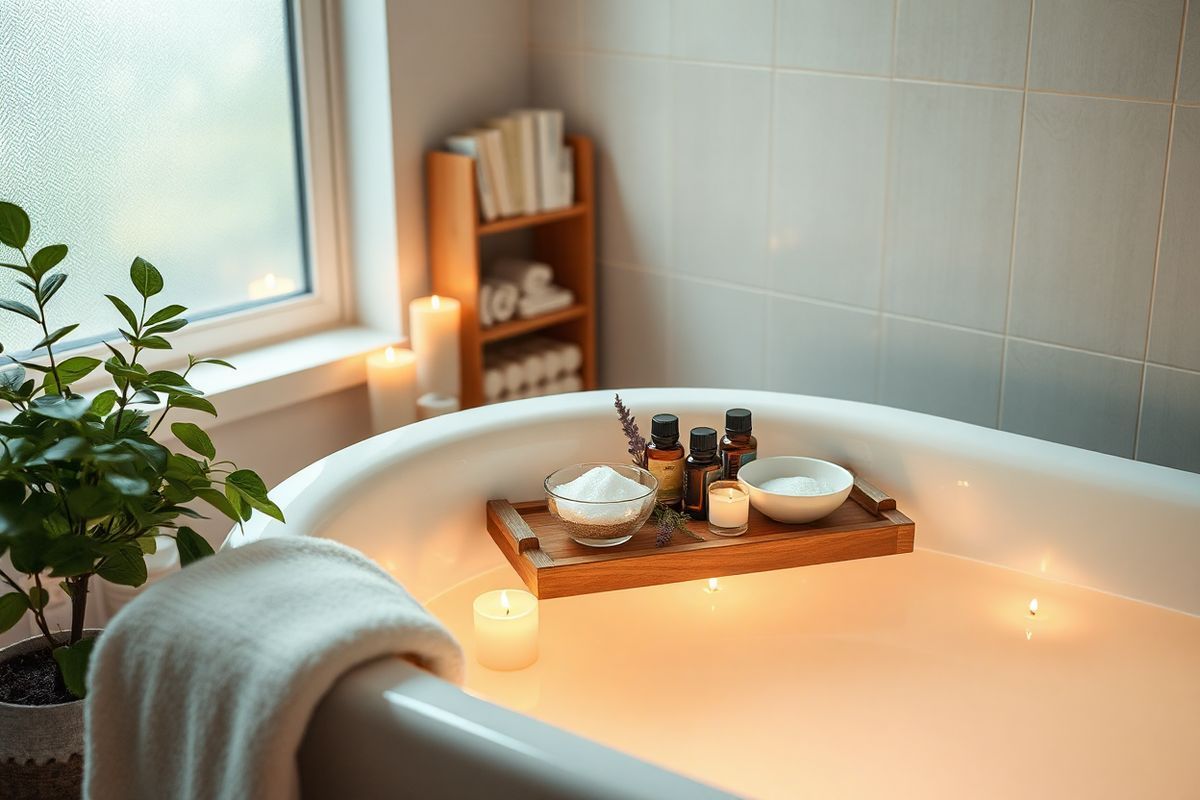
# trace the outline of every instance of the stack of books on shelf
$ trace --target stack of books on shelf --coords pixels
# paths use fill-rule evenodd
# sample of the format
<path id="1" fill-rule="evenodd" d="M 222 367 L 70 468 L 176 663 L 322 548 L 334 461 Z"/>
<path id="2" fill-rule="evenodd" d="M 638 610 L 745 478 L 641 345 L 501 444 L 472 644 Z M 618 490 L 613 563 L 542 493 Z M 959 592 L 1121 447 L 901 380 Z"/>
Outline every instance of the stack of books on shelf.
<path id="1" fill-rule="evenodd" d="M 449 137 L 445 142 L 446 150 L 471 157 L 475 160 L 481 218 L 486 222 L 501 218 L 568 208 L 574 200 L 573 149 L 563 144 L 564 116 L 562 111 L 547 109 L 516 110 L 505 116 L 488 120 L 484 125 Z"/>

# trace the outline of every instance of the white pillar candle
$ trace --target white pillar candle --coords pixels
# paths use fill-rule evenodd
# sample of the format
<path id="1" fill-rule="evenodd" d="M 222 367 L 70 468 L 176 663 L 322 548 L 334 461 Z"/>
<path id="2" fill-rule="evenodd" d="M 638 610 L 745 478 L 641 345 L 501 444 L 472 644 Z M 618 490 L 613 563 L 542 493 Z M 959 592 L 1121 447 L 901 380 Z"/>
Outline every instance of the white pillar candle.
<path id="1" fill-rule="evenodd" d="M 708 492 L 709 531 L 719 535 L 730 536 L 740 535 L 747 530 L 750 503 L 749 495 L 741 485 L 734 481 L 716 481 L 710 485 Z"/>
<path id="2" fill-rule="evenodd" d="M 248 287 L 248 295 L 251 300 L 258 300 L 292 293 L 297 289 L 294 281 L 286 277 L 282 278 L 278 277 L 272 273 L 269 273 L 262 278 L 252 281 Z"/>
<path id="3" fill-rule="evenodd" d="M 421 396 L 417 401 L 417 419 L 424 420 L 461 410 L 457 397 L 447 397 L 434 394 L 427 394 Z"/>
<path id="4" fill-rule="evenodd" d="M 460 393 L 460 362 L 459 339 L 461 312 L 460 304 L 456 299 L 434 296 L 414 299 L 410 304 L 409 337 L 417 358 L 417 375 L 419 394 L 434 394 L 446 397 L 458 397 Z"/>
<path id="5" fill-rule="evenodd" d="M 416 357 L 412 350 L 389 347 L 383 352 L 369 355 L 367 359 L 368 390 L 373 430 L 378 433 L 394 429 L 415 421 L 417 412 L 416 371 Z"/>
<path id="6" fill-rule="evenodd" d="M 538 658 L 538 604 L 534 595 L 522 590 L 507 589 L 487 592 L 477 597 L 474 602 L 474 621 L 476 656 L 482 666 L 495 670 L 516 670 L 531 666 Z"/>

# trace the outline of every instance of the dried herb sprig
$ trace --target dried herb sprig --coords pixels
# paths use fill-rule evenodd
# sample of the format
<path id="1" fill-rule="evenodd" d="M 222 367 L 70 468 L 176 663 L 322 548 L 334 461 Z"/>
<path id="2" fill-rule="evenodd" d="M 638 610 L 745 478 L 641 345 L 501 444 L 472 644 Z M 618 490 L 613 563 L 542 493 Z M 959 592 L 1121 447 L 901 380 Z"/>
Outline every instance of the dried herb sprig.
<path id="1" fill-rule="evenodd" d="M 657 532 L 655 541 L 656 547 L 661 548 L 670 543 L 676 533 L 681 533 L 697 541 L 703 541 L 703 537 L 695 533 L 688 527 L 689 517 L 685 514 L 662 505 L 657 505 L 651 516 L 655 521 Z"/>
<path id="2" fill-rule="evenodd" d="M 633 463 L 637 466 L 645 468 L 646 464 L 646 452 L 647 442 L 641 434 L 635 418 L 623 402 L 618 394 L 616 394 L 614 403 L 623 431 L 628 443 L 628 452 L 633 458 Z"/>

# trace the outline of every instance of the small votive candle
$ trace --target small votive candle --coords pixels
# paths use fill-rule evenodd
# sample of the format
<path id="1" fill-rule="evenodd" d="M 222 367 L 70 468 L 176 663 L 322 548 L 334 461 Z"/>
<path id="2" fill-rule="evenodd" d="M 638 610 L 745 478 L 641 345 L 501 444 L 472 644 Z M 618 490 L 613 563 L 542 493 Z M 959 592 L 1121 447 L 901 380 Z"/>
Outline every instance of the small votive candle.
<path id="1" fill-rule="evenodd" d="M 424 420 L 439 416 L 456 412 L 460 410 L 460 404 L 457 397 L 442 396 L 430 393 L 423 395 L 417 399 L 417 415 L 419 420 Z"/>
<path id="2" fill-rule="evenodd" d="M 493 670 L 518 670 L 530 666 L 538 658 L 538 606 L 536 598 L 527 591 L 512 589 L 485 592 L 473 601 L 476 656 L 481 665 Z"/>
<path id="3" fill-rule="evenodd" d="M 713 482 L 708 488 L 708 511 L 709 531 L 717 535 L 730 537 L 743 535 L 747 530 L 750 504 L 748 492 L 736 481 L 723 480 Z"/>
<path id="4" fill-rule="evenodd" d="M 367 358 L 368 393 L 374 432 L 379 433 L 403 426 L 415 421 L 417 412 L 416 389 L 416 364 L 414 352 L 407 349 L 388 347 L 384 352 L 372 354 Z"/>

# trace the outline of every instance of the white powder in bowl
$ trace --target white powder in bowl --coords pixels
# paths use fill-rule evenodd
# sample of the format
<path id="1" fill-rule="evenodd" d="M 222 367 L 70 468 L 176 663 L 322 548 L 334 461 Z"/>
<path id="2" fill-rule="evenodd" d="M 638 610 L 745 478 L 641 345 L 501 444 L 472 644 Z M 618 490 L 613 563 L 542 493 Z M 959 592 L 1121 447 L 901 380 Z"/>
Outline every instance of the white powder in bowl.
<path id="1" fill-rule="evenodd" d="M 575 479 L 553 488 L 554 494 L 560 498 L 556 504 L 560 515 L 566 520 L 582 524 L 609 525 L 637 517 L 642 510 L 642 499 L 648 492 L 648 488 L 637 481 L 627 478 L 609 466 L 599 466 L 589 470 Z M 568 502 L 572 500 L 585 502 Z"/>
<path id="2" fill-rule="evenodd" d="M 811 496 L 829 494 L 834 491 L 827 483 L 805 476 L 786 477 L 774 478 L 763 482 L 759 488 L 765 491 L 781 494 L 797 496 Z"/>

